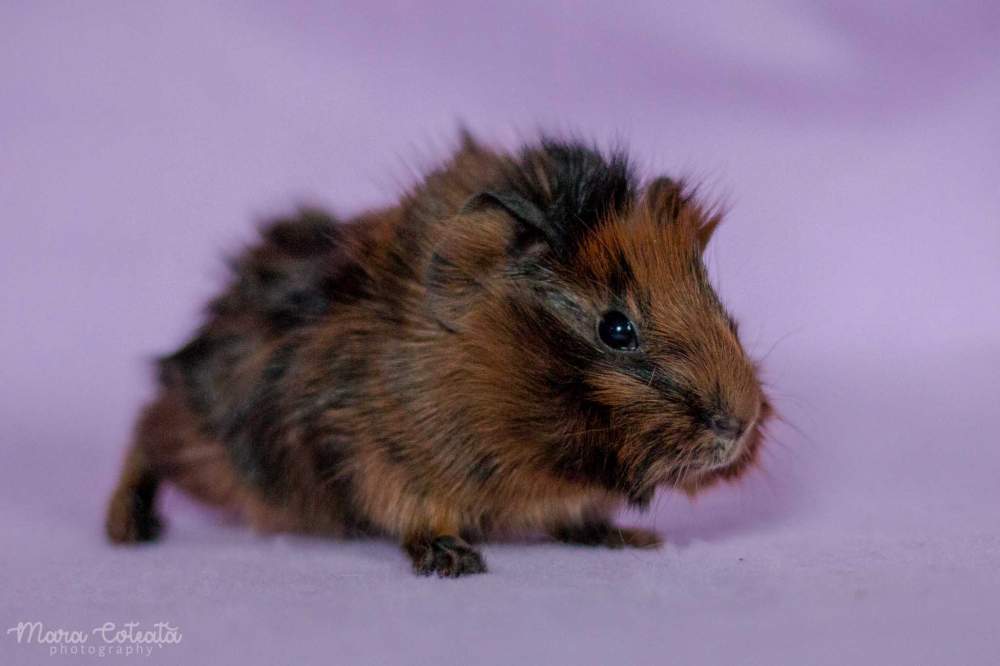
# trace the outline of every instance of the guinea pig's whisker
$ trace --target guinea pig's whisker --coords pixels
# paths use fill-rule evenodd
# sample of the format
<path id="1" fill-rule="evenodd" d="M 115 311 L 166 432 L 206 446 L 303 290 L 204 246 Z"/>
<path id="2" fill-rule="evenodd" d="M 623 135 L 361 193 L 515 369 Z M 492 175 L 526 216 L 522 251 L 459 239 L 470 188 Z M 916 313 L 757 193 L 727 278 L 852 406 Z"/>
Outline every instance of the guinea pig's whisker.
<path id="1" fill-rule="evenodd" d="M 802 332 L 805 327 L 800 327 L 784 334 L 777 339 L 762 356 L 758 358 L 756 362 L 759 364 L 763 364 L 776 349 L 780 345 L 792 337 Z"/>

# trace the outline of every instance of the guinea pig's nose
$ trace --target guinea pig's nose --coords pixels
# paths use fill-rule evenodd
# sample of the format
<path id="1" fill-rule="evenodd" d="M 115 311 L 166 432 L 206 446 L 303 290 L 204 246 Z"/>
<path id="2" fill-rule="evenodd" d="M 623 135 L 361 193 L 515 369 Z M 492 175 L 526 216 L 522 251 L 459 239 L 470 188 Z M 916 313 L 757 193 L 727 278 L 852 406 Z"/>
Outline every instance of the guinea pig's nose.
<path id="1" fill-rule="evenodd" d="M 711 419 L 710 426 L 712 430 L 718 437 L 730 440 L 736 440 L 741 436 L 744 430 L 744 423 L 734 417 L 727 415 L 717 415 Z"/>

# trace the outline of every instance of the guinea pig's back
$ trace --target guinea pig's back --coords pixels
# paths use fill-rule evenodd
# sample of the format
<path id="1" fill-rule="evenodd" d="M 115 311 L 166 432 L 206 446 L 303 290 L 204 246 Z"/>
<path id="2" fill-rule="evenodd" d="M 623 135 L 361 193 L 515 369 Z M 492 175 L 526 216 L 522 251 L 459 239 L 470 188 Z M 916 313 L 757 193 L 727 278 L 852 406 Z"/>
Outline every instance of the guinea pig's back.
<path id="1" fill-rule="evenodd" d="M 288 327 L 318 306 L 316 282 L 307 278 L 328 248 L 314 248 L 307 252 L 295 252 L 308 234 L 314 238 L 324 238 L 323 229 L 332 228 L 333 220 L 315 215 L 291 220 L 280 220 L 261 229 L 261 241 L 230 261 L 231 277 L 221 294 L 210 303 L 206 311 L 206 321 L 191 339 L 174 353 L 164 356 L 159 361 L 161 383 L 170 388 L 182 383 L 190 387 L 203 383 L 204 375 L 212 374 L 210 366 L 224 357 L 232 361 L 246 354 L 254 339 L 267 337 L 275 328 Z M 292 305 L 301 304 L 301 313 Z"/>
<path id="2" fill-rule="evenodd" d="M 190 408 L 206 421 L 207 430 L 223 438 L 239 416 L 237 407 L 252 402 L 252 394 L 261 378 L 255 369 L 266 370 L 268 356 L 278 347 L 292 346 L 302 330 L 322 321 L 333 309 L 372 298 L 369 272 L 358 250 L 364 251 L 363 236 L 369 235 L 376 225 L 362 223 L 342 224 L 327 214 L 307 209 L 294 217 L 278 220 L 261 228 L 261 240 L 230 262 L 232 279 L 221 294 L 208 306 L 206 321 L 184 346 L 159 360 L 159 377 L 162 387 L 183 394 Z"/>

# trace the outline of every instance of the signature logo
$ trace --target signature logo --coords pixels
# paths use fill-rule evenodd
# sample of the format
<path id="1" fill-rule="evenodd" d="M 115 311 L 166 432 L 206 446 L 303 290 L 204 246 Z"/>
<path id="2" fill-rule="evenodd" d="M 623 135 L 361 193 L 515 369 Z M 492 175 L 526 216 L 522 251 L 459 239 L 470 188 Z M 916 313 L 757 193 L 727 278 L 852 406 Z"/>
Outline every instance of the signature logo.
<path id="1" fill-rule="evenodd" d="M 29 644 L 45 646 L 51 656 L 62 655 L 91 655 L 95 656 L 118 655 L 126 656 L 137 655 L 150 656 L 154 650 L 180 643 L 183 637 L 179 628 L 167 622 L 158 622 L 144 627 L 141 623 L 132 621 L 119 624 L 109 621 L 88 630 L 79 628 L 47 627 L 40 621 L 23 621 L 7 629 L 7 635 L 12 636 L 18 644 Z"/>

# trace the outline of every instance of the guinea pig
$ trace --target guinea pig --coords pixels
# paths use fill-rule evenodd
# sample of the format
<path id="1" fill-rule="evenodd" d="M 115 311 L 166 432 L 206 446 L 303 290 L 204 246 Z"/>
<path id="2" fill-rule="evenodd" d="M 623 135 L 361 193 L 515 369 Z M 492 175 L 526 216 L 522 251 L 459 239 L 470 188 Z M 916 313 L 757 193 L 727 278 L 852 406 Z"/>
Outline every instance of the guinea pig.
<path id="1" fill-rule="evenodd" d="M 153 502 L 161 482 L 169 482 L 201 501 L 235 510 L 257 529 L 341 536 L 384 535 L 400 541 L 418 575 L 459 576 L 487 571 L 473 543 L 497 535 L 544 533 L 563 542 L 612 547 L 656 547 L 661 541 L 655 532 L 617 527 L 613 516 L 626 505 L 645 509 L 658 486 L 692 492 L 741 475 L 756 462 L 771 407 L 736 329 L 708 280 L 701 255 L 721 218 L 681 184 L 664 176 L 640 185 L 626 157 L 572 141 L 544 139 L 513 154 L 494 150 L 465 135 L 457 152 L 394 205 L 343 222 L 311 209 L 263 227 L 261 240 L 234 261 L 231 282 L 208 306 L 204 324 L 182 348 L 158 361 L 159 395 L 142 412 L 107 514 L 106 533 L 116 544 L 155 540 L 162 530 Z"/>

